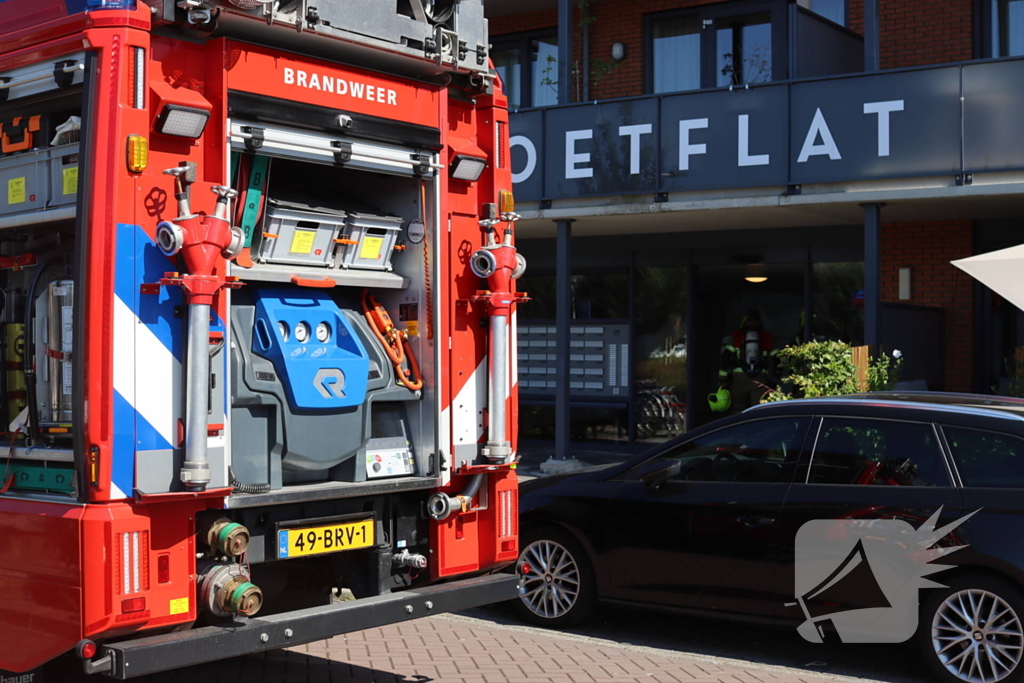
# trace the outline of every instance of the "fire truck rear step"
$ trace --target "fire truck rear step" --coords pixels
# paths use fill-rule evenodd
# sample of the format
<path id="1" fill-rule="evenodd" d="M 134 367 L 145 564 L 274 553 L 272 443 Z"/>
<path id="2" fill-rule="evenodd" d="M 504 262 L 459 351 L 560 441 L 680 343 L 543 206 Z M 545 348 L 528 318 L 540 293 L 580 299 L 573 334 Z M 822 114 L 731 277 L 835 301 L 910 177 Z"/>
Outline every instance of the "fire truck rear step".
<path id="1" fill-rule="evenodd" d="M 496 574 L 325 606 L 236 622 L 226 626 L 213 626 L 150 637 L 104 646 L 94 660 L 86 663 L 86 672 L 103 673 L 120 680 L 137 677 L 169 669 L 202 664 L 226 658 L 296 646 L 350 632 L 388 625 L 438 613 L 458 611 L 481 605 L 512 599 L 518 594 L 518 577 L 513 574 Z"/>

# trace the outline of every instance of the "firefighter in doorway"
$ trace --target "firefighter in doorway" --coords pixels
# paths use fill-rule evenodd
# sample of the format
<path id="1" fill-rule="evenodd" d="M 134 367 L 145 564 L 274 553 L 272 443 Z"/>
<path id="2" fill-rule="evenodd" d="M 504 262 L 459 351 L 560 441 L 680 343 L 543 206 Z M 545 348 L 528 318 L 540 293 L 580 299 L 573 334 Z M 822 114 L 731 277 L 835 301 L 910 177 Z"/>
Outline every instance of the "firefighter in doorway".
<path id="1" fill-rule="evenodd" d="M 771 333 L 764 329 L 760 312 L 753 308 L 746 315 L 738 328 L 723 340 L 719 378 L 719 391 L 708 397 L 712 410 L 730 415 L 738 413 L 758 403 L 768 387 L 773 385 L 771 374 L 777 352 Z"/>

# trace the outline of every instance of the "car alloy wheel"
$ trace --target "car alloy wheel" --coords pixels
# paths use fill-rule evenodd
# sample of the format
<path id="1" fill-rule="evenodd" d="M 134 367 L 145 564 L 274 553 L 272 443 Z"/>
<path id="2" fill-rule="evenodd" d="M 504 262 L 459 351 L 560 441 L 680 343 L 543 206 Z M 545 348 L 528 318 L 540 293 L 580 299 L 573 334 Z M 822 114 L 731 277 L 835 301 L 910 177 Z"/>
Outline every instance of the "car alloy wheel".
<path id="1" fill-rule="evenodd" d="M 931 626 L 931 644 L 938 659 L 948 672 L 958 679 L 970 683 L 995 683 L 1004 679 L 1016 670 L 1024 653 L 1024 631 L 1019 617 L 1009 603 L 995 593 L 979 589 L 964 589 L 951 594 L 943 600 L 934 613 Z"/>
<path id="2" fill-rule="evenodd" d="M 522 579 L 520 589 L 520 598 L 523 604 L 532 614 L 545 619 L 555 619 L 566 616 L 576 604 L 580 594 L 580 569 L 572 554 L 561 544 L 551 540 L 537 540 L 527 546 L 521 555 L 519 570 Z"/>

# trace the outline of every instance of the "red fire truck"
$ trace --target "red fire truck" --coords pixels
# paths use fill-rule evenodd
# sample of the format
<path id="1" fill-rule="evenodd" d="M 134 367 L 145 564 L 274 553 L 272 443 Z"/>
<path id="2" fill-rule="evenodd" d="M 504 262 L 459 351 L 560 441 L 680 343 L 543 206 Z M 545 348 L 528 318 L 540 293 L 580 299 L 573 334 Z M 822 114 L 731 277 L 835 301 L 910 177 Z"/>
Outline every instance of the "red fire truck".
<path id="1" fill-rule="evenodd" d="M 84 671 L 122 678 L 323 639 L 333 635 L 515 597 L 516 576 L 498 571 L 517 558 L 516 403 L 515 281 L 526 267 L 515 249 L 506 100 L 488 60 L 487 28 L 481 0 L 4 0 L 0 5 L 0 272 L 4 438 L 0 451 L 0 670 L 25 673 L 63 655 L 80 658 Z"/>

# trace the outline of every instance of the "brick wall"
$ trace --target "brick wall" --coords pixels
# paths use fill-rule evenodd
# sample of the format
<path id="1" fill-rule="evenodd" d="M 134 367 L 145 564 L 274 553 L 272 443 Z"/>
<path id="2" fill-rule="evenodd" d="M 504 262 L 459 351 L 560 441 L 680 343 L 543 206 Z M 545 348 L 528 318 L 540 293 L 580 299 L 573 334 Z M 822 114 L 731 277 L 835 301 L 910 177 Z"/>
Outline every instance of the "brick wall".
<path id="1" fill-rule="evenodd" d="M 925 2 L 918 0 L 878 0 L 881 29 L 881 47 L 880 62 L 883 69 L 918 66 L 973 59 L 974 19 L 973 0 L 932 0 Z M 848 0 L 848 27 L 855 32 L 863 35 L 864 21 L 864 0 Z"/>
<path id="2" fill-rule="evenodd" d="M 640 0 L 636 2 L 596 2 L 589 5 L 590 20 L 589 24 L 591 68 L 600 72 L 599 61 L 614 67 L 591 81 L 590 99 L 600 99 L 644 95 L 644 16 L 649 13 L 710 4 L 726 0 Z M 541 11 L 490 19 L 489 28 L 492 37 L 519 32 L 555 28 L 558 22 L 557 11 Z M 620 41 L 626 45 L 626 58 L 615 64 L 611 59 L 611 46 Z M 581 30 L 578 11 L 574 23 L 574 52 L 578 61 L 580 57 Z"/>
<path id="3" fill-rule="evenodd" d="M 883 69 L 942 63 L 973 58 L 973 41 L 974 17 L 972 0 L 879 0 L 881 29 L 881 65 Z M 590 99 L 598 99 L 642 95 L 644 91 L 644 16 L 649 13 L 718 3 L 726 0 L 638 0 L 631 2 L 591 2 L 589 9 L 592 20 L 589 25 L 591 68 L 602 72 L 598 60 L 615 67 L 591 83 Z M 557 8 L 490 19 L 491 36 L 535 30 L 555 28 L 558 22 Z M 863 33 L 863 0 L 849 0 L 849 27 L 859 33 Z M 617 64 L 611 61 L 611 46 L 619 40 L 626 45 L 626 58 Z M 578 9 L 574 24 L 574 52 L 578 62 L 580 56 L 581 33 Z"/>
<path id="4" fill-rule="evenodd" d="M 881 294 L 883 301 L 942 307 L 945 311 L 946 391 L 971 391 L 973 383 L 973 281 L 967 274 L 951 265 L 949 261 L 973 255 L 973 223 L 968 221 L 894 223 L 883 225 L 881 240 Z M 898 302 L 898 270 L 905 267 L 911 268 L 911 301 Z"/>
<path id="5" fill-rule="evenodd" d="M 488 23 L 490 36 L 494 37 L 505 34 L 554 28 L 558 26 L 558 14 L 557 9 L 552 9 L 491 18 Z"/>

